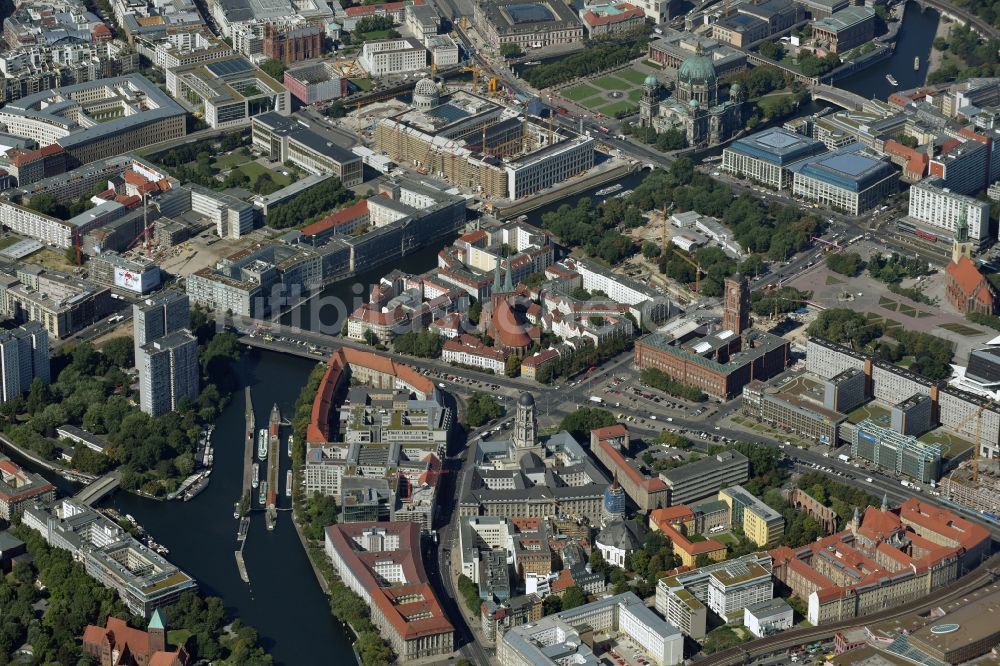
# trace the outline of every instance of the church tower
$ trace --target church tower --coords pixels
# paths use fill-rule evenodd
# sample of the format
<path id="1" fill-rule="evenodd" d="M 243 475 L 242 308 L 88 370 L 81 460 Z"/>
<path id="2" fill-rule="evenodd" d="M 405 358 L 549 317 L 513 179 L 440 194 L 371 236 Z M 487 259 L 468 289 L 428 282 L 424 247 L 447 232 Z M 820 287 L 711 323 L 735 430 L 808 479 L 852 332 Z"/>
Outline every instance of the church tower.
<path id="1" fill-rule="evenodd" d="M 535 402 L 533 396 L 530 392 L 523 392 L 518 399 L 512 438 L 515 458 L 519 462 L 527 453 L 534 453 L 541 457 L 542 449 L 537 440 L 537 424 Z"/>
<path id="2" fill-rule="evenodd" d="M 643 93 L 639 103 L 640 126 L 645 127 L 655 127 L 655 120 L 659 115 L 660 104 L 659 93 L 659 82 L 654 75 L 648 75 L 643 84 Z"/>
<path id="3" fill-rule="evenodd" d="M 973 243 L 969 238 L 967 216 L 967 207 L 963 203 L 958 224 L 953 241 L 952 250 L 952 263 L 958 263 L 963 256 L 971 259 Z"/>
<path id="4" fill-rule="evenodd" d="M 156 608 L 151 617 L 147 629 L 149 640 L 150 653 L 154 653 L 158 651 L 166 651 L 166 635 L 165 620 L 160 608 Z"/>
<path id="5" fill-rule="evenodd" d="M 724 285 L 724 300 L 723 329 L 730 330 L 739 335 L 750 327 L 750 291 L 749 282 L 745 275 L 738 273 L 733 276 L 725 278 Z"/>

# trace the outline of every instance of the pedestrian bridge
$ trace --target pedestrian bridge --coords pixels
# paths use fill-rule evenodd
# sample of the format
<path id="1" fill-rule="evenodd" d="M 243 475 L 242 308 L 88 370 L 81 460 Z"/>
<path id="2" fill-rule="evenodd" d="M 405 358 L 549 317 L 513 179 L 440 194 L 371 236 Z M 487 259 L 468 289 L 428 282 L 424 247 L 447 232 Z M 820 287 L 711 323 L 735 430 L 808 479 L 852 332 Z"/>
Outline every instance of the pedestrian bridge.
<path id="1" fill-rule="evenodd" d="M 89 484 L 74 495 L 73 499 L 80 503 L 88 506 L 100 501 L 118 488 L 120 484 L 120 473 L 116 470 L 100 477 Z"/>

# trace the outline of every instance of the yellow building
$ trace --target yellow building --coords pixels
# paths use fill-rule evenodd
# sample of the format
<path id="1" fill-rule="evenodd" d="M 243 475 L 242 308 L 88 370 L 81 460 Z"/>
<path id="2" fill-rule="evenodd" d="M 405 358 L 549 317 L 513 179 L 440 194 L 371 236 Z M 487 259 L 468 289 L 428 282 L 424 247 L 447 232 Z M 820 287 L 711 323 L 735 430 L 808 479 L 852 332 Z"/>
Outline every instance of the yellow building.
<path id="1" fill-rule="evenodd" d="M 741 486 L 736 485 L 719 492 L 718 498 L 729 506 L 733 526 L 740 526 L 747 537 L 760 547 L 771 548 L 779 545 L 784 532 L 785 520 L 780 514 L 752 495 Z"/>

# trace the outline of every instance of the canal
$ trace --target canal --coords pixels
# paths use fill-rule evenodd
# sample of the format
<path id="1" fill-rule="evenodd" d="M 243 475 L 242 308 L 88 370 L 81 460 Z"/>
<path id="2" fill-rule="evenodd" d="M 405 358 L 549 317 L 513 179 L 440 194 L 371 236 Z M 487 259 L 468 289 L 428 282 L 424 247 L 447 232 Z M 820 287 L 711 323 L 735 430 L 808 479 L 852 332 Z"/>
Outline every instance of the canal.
<path id="1" fill-rule="evenodd" d="M 257 426 L 266 426 L 272 405 L 277 403 L 284 417 L 291 417 L 299 391 L 315 362 L 270 352 L 249 351 L 235 367 L 241 385 L 229 406 L 219 416 L 213 436 L 215 462 L 210 485 L 190 502 L 157 502 L 119 491 L 106 504 L 135 517 L 157 541 L 170 548 L 167 558 L 197 579 L 204 593 L 222 597 L 227 608 L 259 631 L 262 646 L 273 656 L 276 664 L 292 665 L 317 663 L 317 655 L 337 655 L 337 663 L 353 663 L 350 639 L 340 623 L 331 615 L 326 596 L 321 591 L 293 526 L 290 511 L 280 511 L 275 531 L 267 532 L 262 511 L 254 511 L 244 554 L 251 585 L 240 580 L 235 559 L 237 522 L 233 517 L 233 505 L 241 491 L 244 420 L 244 386 L 250 385 Z M 284 496 L 285 472 L 290 461 L 283 441 L 290 429 L 282 429 L 279 508 L 290 507 L 290 500 Z M 251 506 L 259 508 L 256 495 Z"/>

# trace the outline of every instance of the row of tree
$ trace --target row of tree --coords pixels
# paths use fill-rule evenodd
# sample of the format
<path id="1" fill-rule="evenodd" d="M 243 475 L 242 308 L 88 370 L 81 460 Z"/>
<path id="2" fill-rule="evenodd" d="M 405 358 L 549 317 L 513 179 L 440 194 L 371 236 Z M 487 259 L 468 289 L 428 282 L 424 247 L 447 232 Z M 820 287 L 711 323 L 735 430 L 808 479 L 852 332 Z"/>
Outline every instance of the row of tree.
<path id="1" fill-rule="evenodd" d="M 267 222 L 270 227 L 277 229 L 283 229 L 298 226 L 308 222 L 320 215 L 339 207 L 353 199 L 353 195 L 349 190 L 345 189 L 339 179 L 329 179 L 312 187 L 269 212 Z"/>
<path id="2" fill-rule="evenodd" d="M 615 336 L 596 346 L 588 345 L 582 345 L 570 353 L 564 354 L 555 360 L 538 368 L 535 378 L 540 383 L 548 384 L 560 378 L 564 379 L 574 376 L 586 369 L 600 364 L 609 359 L 633 347 L 633 339 L 628 336 Z"/>
<path id="3" fill-rule="evenodd" d="M 701 390 L 696 387 L 677 381 L 671 378 L 664 372 L 656 368 L 647 368 L 641 371 L 641 382 L 666 394 L 694 402 L 704 402 L 707 397 Z"/>
<path id="4" fill-rule="evenodd" d="M 526 81 L 536 88 L 541 89 L 557 85 L 576 78 L 596 74 L 605 70 L 620 66 L 646 54 L 648 43 L 647 29 L 643 28 L 634 33 L 624 36 L 619 41 L 588 42 L 585 49 L 554 61 L 529 68 L 523 74 Z"/>

